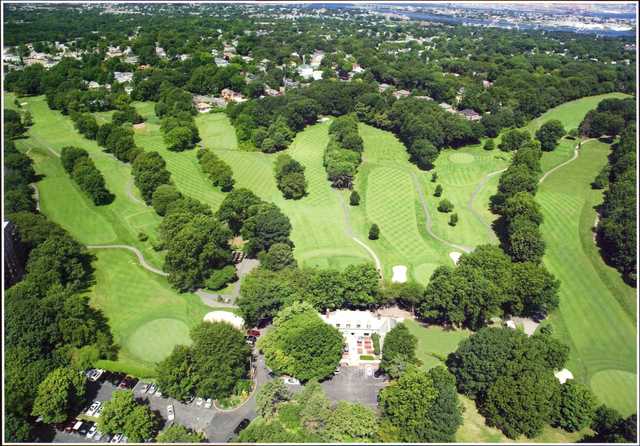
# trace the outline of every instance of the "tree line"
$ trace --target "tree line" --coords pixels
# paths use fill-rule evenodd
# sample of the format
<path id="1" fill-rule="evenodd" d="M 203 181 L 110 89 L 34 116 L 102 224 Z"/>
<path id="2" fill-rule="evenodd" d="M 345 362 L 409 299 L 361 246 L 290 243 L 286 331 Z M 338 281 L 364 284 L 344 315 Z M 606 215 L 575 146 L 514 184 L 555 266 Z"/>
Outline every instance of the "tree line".
<path id="1" fill-rule="evenodd" d="M 354 178 L 361 162 L 362 152 L 364 150 L 363 141 L 358 132 L 358 123 L 354 116 L 350 115 L 346 115 L 334 119 L 329 128 L 329 141 L 325 150 L 323 161 L 327 173 L 327 177 L 333 187 L 340 188 L 352 188 Z"/>
<path id="2" fill-rule="evenodd" d="M 87 151 L 83 149 L 71 146 L 62 147 L 61 154 L 61 162 L 65 170 L 78 185 L 92 200 L 95 205 L 104 205 L 112 202 L 115 196 L 107 190 L 104 178 L 91 159 Z"/>
<path id="3" fill-rule="evenodd" d="M 163 133 L 164 141 L 168 149 L 179 152 L 193 148 L 200 139 L 199 132 L 193 117 L 197 112 L 192 102 L 191 94 L 166 82 L 160 85 L 160 92 L 158 100 L 155 105 L 155 113 L 161 120 L 161 130 Z"/>
<path id="4" fill-rule="evenodd" d="M 636 246 L 637 235 L 636 228 L 637 223 L 636 219 L 637 197 L 635 164 L 636 166 L 636 146 L 637 138 L 635 124 L 635 100 L 630 99 L 610 99 L 601 101 L 596 110 L 587 114 L 579 127 L 585 136 L 600 136 L 605 135 L 613 137 L 619 135 L 618 141 L 614 144 L 607 164 L 593 183 L 595 188 L 606 188 L 603 202 L 598 208 L 600 220 L 597 226 L 597 239 L 605 259 L 619 270 L 625 281 L 635 287 L 637 279 L 636 271 L 637 267 Z"/>
<path id="5" fill-rule="evenodd" d="M 232 168 L 218 156 L 211 151 L 203 148 L 198 150 L 197 157 L 201 168 L 215 187 L 219 187 L 223 192 L 227 192 L 233 189 L 234 182 Z"/>

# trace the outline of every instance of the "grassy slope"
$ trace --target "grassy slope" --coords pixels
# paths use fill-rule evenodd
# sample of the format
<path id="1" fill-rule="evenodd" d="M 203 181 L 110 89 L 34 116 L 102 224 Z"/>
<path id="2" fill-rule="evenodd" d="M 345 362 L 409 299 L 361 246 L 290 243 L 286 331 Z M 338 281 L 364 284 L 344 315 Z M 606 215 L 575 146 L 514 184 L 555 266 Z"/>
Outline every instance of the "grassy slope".
<path id="1" fill-rule="evenodd" d="M 142 250 L 148 262 L 156 266 L 162 266 L 162 256 L 153 250 L 149 241 L 143 243 L 138 241 L 137 234 L 142 230 L 154 238 L 156 227 L 160 220 L 152 209 L 128 197 L 131 178 L 129 166 L 104 153 L 95 143 L 84 138 L 75 131 L 69 118 L 49 109 L 43 97 L 21 98 L 29 104 L 23 107 L 33 114 L 34 126 L 29 129 L 28 138 L 19 140 L 17 146 L 32 156 L 37 173 L 44 177 L 37 183 L 43 213 L 70 232 L 76 239 L 85 244 L 130 244 Z M 109 320 L 115 340 L 121 347 L 118 361 L 100 363 L 110 369 L 121 370 L 141 376 L 154 375 L 153 363 L 168 354 L 174 344 L 188 342 L 188 329 L 199 321 L 210 308 L 201 303 L 198 297 L 190 294 L 180 295 L 171 289 L 166 279 L 142 269 L 131 252 L 117 250 L 97 250 L 95 254 L 96 283 L 90 293 L 92 304 L 101 309 Z M 59 152 L 65 145 L 74 145 L 86 149 L 105 178 L 108 189 L 116 195 L 114 202 L 106 206 L 95 206 L 71 180 L 62 167 L 59 159 L 51 151 Z M 13 96 L 7 95 L 7 104 L 13 104 Z M 139 200 L 139 195 L 134 185 L 131 189 Z M 160 322 L 162 329 L 157 329 Z"/>
<path id="2" fill-rule="evenodd" d="M 571 354 L 568 366 L 578 380 L 590 384 L 601 400 L 627 414 L 634 410 L 636 402 L 635 376 L 636 370 L 636 346 L 635 295 L 634 290 L 623 283 L 614 269 L 605 265 L 595 248 L 591 230 L 595 219 L 594 206 L 601 202 L 602 192 L 590 190 L 590 183 L 607 161 L 610 146 L 594 141 L 583 144 L 580 155 L 577 160 L 548 177 L 541 186 L 536 199 L 541 205 L 545 220 L 541 228 L 547 247 L 544 263 L 560 280 L 560 307 L 551 317 L 559 337 L 571 345 Z"/>

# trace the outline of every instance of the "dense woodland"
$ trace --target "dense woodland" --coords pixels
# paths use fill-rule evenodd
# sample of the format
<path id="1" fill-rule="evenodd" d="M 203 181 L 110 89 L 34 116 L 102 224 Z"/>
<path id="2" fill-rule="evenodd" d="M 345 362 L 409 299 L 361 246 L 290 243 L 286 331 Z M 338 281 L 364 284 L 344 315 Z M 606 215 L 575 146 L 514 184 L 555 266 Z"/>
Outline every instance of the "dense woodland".
<path id="1" fill-rule="evenodd" d="M 543 216 L 535 200 L 543 151 L 552 151 L 567 131 L 558 121 L 546 121 L 534 135 L 518 128 L 554 106 L 573 99 L 608 92 L 635 93 L 635 53 L 624 49 L 629 40 L 572 34 L 383 21 L 353 10 L 349 21 L 330 11 L 320 20 L 308 17 L 291 22 L 275 14 L 267 25 L 233 5 L 201 6 L 197 16 L 192 7 L 137 5 L 138 14 L 101 14 L 98 9 L 64 6 L 34 12 L 12 6 L 5 23 L 5 42 L 23 60 L 33 50 L 53 55 L 61 51 L 54 42 L 64 42 L 79 58 L 64 57 L 49 70 L 38 64 L 5 73 L 5 89 L 20 95 L 45 95 L 49 107 L 70 117 L 77 131 L 132 168 L 133 179 L 145 203 L 163 217 L 155 250 L 166 250 L 164 269 L 176 290 L 221 289 L 235 278 L 229 239 L 241 235 L 247 256 L 259 258 L 262 265 L 244 279 L 237 305 L 248 326 L 273 320 L 273 328 L 259 343 L 270 369 L 306 381 L 305 389 L 293 397 L 279 379 L 263 385 L 257 395 L 258 416 L 237 439 L 255 442 L 451 442 L 463 419 L 457 391 L 472 398 L 483 416 L 510 438 L 536 437 L 547 424 L 572 432 L 591 426 L 594 433 L 587 441 L 635 439 L 635 415 L 625 419 L 607 407 L 598 407 L 589 388 L 575 383 L 560 385 L 552 374 L 567 362 L 568 347 L 553 337 L 550 325 L 529 338 L 517 331 L 487 326 L 493 317 L 520 316 L 543 318 L 557 307 L 559 283 L 541 261 L 546 248 L 539 229 Z M 514 153 L 490 206 L 500 217 L 496 226 L 501 246 L 484 245 L 462 256 L 457 267 L 437 267 L 426 288 L 416 283 L 384 284 L 374 266 L 362 263 L 338 270 L 297 267 L 289 219 L 276 205 L 263 201 L 248 189 L 235 188 L 231 168 L 208 149 L 198 148 L 197 158 L 204 174 L 226 194 L 217 211 L 180 193 L 160 153 L 136 146 L 132 125 L 143 122 L 131 101 L 153 101 L 166 147 L 175 152 L 193 150 L 200 141 L 193 94 L 219 96 L 224 88 L 243 94 L 248 101 L 229 104 L 225 111 L 234 126 L 240 148 L 270 154 L 287 149 L 299 131 L 325 116 L 333 115 L 324 160 L 328 181 L 336 188 L 351 188 L 361 162 L 363 143 L 358 133 L 359 121 L 392 132 L 405 144 L 411 163 L 430 171 L 440 151 L 502 135 L 498 149 Z M 5 293 L 7 429 L 11 440 L 32 440 L 32 423 L 38 415 L 47 423 L 61 422 L 84 403 L 84 379 L 76 371 L 118 354 L 105 320 L 83 295 L 92 281 L 91 257 L 85 248 L 36 210 L 31 186 L 37 179 L 30 158 L 17 150 L 13 140 L 27 132 L 31 117 L 5 109 L 5 209 L 29 255 L 24 279 Z M 393 381 L 379 394 L 380 414 L 358 404 L 330 402 L 317 382 L 331 374 L 341 358 L 341 334 L 320 320 L 316 312 L 341 308 L 371 309 L 396 304 L 428 322 L 476 331 L 447 358 L 446 366 L 423 371 L 415 354 L 416 340 L 402 324 L 388 334 L 382 350 L 382 369 Z M 636 283 L 635 99 L 602 101 L 580 124 L 580 136 L 615 138 L 609 164 L 593 183 L 605 190 L 597 236 L 604 256 L 631 283 Z M 182 401 L 193 395 L 222 399 L 247 390 L 249 349 L 242 333 L 225 324 L 203 324 L 192 330 L 192 346 L 178 346 L 157 368 L 163 392 Z M 99 425 L 103 432 L 125 432 L 132 441 L 146 441 L 158 430 L 158 419 L 124 392 L 109 403 Z M 68 174 L 97 205 L 112 201 L 101 174 L 83 149 L 65 147 L 60 160 Z M 303 166 L 287 154 L 278 154 L 274 166 L 277 185 L 285 198 L 301 199 L 308 191 Z M 326 54 L 320 65 L 324 80 L 304 80 L 295 69 L 319 49 Z M 230 41 L 236 54 L 219 67 L 211 50 L 221 53 Z M 112 48 L 129 49 L 138 62 L 107 56 Z M 196 433 L 166 430 L 163 438 L 198 440 Z M 130 93 L 115 78 L 115 72 L 133 72 Z M 453 110 L 474 109 L 482 118 L 471 122 Z M 99 125 L 93 112 L 113 111 L 111 122 Z M 370 240 L 380 237 L 378 225 L 371 225 Z M 282 88 L 282 96 L 264 96 L 267 90 Z M 56 406 L 46 400 L 51 392 L 59 396 Z M 357 207 L 360 198 L 354 191 L 349 204 Z M 452 211 L 442 200 L 442 212 Z"/>

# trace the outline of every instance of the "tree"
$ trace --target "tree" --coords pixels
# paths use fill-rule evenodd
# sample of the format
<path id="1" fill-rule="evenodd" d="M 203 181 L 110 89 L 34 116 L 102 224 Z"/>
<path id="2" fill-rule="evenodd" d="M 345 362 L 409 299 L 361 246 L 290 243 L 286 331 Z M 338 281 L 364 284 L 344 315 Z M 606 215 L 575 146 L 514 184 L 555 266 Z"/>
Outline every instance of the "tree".
<path id="1" fill-rule="evenodd" d="M 519 262 L 523 262 L 527 261 L 535 263 L 540 263 L 545 250 L 545 243 L 541 235 L 538 225 L 524 217 L 518 217 L 509 222 L 508 231 L 508 236 L 507 251 L 514 261 Z"/>
<path id="2" fill-rule="evenodd" d="M 495 144 L 493 139 L 488 139 L 483 146 L 484 150 L 490 151 L 495 149 Z"/>
<path id="3" fill-rule="evenodd" d="M 426 415 L 430 423 L 425 433 L 426 441 L 436 443 L 451 442 L 455 442 L 455 435 L 458 429 L 462 424 L 462 406 L 459 400 L 456 388 L 456 384 L 454 376 L 448 372 L 446 368 L 441 366 L 437 366 L 429 370 L 428 374 L 433 381 L 433 384 L 438 393 L 436 398 Z"/>
<path id="4" fill-rule="evenodd" d="M 391 363 L 396 356 L 403 355 L 404 360 L 408 363 L 416 363 L 415 351 L 417 344 L 417 338 L 409 332 L 408 328 L 403 323 L 399 323 L 387 333 L 384 340 L 382 352 L 382 359 L 380 365 L 380 369 L 388 373 Z M 392 377 L 397 378 L 397 375 Z"/>
<path id="5" fill-rule="evenodd" d="M 399 442 L 425 442 L 429 440 L 426 434 L 430 423 L 428 416 L 430 409 L 437 397 L 437 391 L 430 376 L 416 367 L 410 367 L 401 375 L 399 379 L 380 391 L 379 398 L 383 419 L 387 421 L 397 429 L 398 438 Z"/>
<path id="6" fill-rule="evenodd" d="M 487 417 L 487 422 L 499 428 L 507 437 L 514 439 L 521 435 L 533 438 L 540 434 L 544 425 L 550 421 L 553 414 L 555 399 L 560 385 L 554 376 L 551 370 L 540 367 L 532 367 L 515 376 L 508 374 L 499 376 L 489 388 L 481 406 L 481 412 Z"/>
<path id="7" fill-rule="evenodd" d="M 430 142 L 424 139 L 421 139 L 416 141 L 411 145 L 409 150 L 410 156 L 410 161 L 416 164 L 421 170 L 429 170 L 434 167 L 434 163 L 439 153 L 438 149 Z"/>
<path id="8" fill-rule="evenodd" d="M 596 432 L 593 436 L 587 436 L 580 441 L 587 443 L 632 443 L 637 441 L 637 415 L 633 414 L 624 419 L 616 410 L 601 404 L 596 410 L 593 421 L 590 428 Z"/>
<path id="9" fill-rule="evenodd" d="M 356 192 L 355 190 L 351 192 L 350 197 L 350 205 L 353 206 L 358 206 L 360 202 L 360 197 L 357 191 Z"/>
<path id="10" fill-rule="evenodd" d="M 560 283 L 543 265 L 530 262 L 522 262 L 520 263 L 514 263 L 512 269 L 512 276 L 513 284 L 510 294 L 511 295 L 509 313 L 535 317 L 548 314 L 555 309 L 556 309 L 559 303 L 558 293 Z"/>
<path id="11" fill-rule="evenodd" d="M 379 237 L 379 233 L 380 233 L 378 225 L 374 223 L 375 224 L 372 224 L 369 230 L 368 238 L 371 240 L 377 240 Z"/>
<path id="12" fill-rule="evenodd" d="M 152 196 L 156 189 L 161 185 L 171 183 L 169 171 L 166 168 L 166 164 L 163 158 L 156 152 L 144 152 L 135 159 L 132 165 L 132 172 L 134 179 L 136 185 L 140 191 L 145 203 L 150 204 L 152 200 Z"/>
<path id="13" fill-rule="evenodd" d="M 158 375 L 158 386 L 162 389 L 163 393 L 184 402 L 190 396 L 195 395 L 195 383 L 192 374 L 193 358 L 191 348 L 183 345 L 176 345 L 170 355 L 160 362 L 157 367 Z"/>
<path id="14" fill-rule="evenodd" d="M 164 134 L 164 140 L 166 145 L 169 150 L 178 152 L 183 151 L 189 149 L 193 147 L 192 138 L 192 133 L 190 129 L 186 127 L 176 127 Z"/>
<path id="15" fill-rule="evenodd" d="M 249 218 L 249 210 L 252 206 L 263 203 L 252 191 L 244 188 L 237 188 L 225 196 L 216 214 L 220 220 L 227 223 L 234 234 L 239 234 L 246 219 Z"/>
<path id="16" fill-rule="evenodd" d="M 112 398 L 104 404 L 102 412 L 97 423 L 98 428 L 102 433 L 109 434 L 122 433 L 130 440 L 134 442 L 143 442 L 153 437 L 156 430 L 158 422 L 155 416 L 148 406 L 138 404 L 135 400 L 132 392 L 128 391 L 117 390 L 112 394 Z"/>
<path id="17" fill-rule="evenodd" d="M 512 129 L 514 130 L 510 130 L 503 135 L 501 142 L 498 146 L 499 149 L 503 151 L 512 151 L 517 150 L 527 142 L 531 140 L 531 136 L 528 131 L 524 130 Z"/>
<path id="18" fill-rule="evenodd" d="M 434 196 L 439 197 L 442 195 L 443 189 L 441 185 L 439 184 L 438 184 L 435 189 L 434 192 Z"/>
<path id="19" fill-rule="evenodd" d="M 169 205 L 182 197 L 182 195 L 175 186 L 167 184 L 162 184 L 156 188 L 152 195 L 152 206 L 160 216 L 166 215 L 167 208 Z"/>
<path id="20" fill-rule="evenodd" d="M 214 270 L 209 277 L 206 282 L 206 287 L 212 290 L 219 290 L 225 287 L 228 283 L 234 282 L 238 279 L 235 266 L 233 265 L 228 265 L 218 270 Z"/>
<path id="21" fill-rule="evenodd" d="M 256 410 L 259 415 L 264 418 L 267 419 L 275 415 L 279 404 L 290 400 L 292 395 L 282 380 L 276 379 L 267 382 L 261 387 L 256 395 Z"/>
<path id="22" fill-rule="evenodd" d="M 57 368 L 47 375 L 43 382 L 39 385 L 37 395 L 33 406 L 32 415 L 41 417 L 45 423 L 60 423 L 68 419 L 71 414 L 81 406 L 84 402 L 86 378 L 76 370 L 71 368 Z"/>
<path id="23" fill-rule="evenodd" d="M 228 240 L 232 237 L 229 229 L 214 217 L 205 215 L 197 215 L 181 227 L 174 237 L 163 240 L 167 249 L 164 268 L 169 275 L 169 282 L 179 290 L 187 290 L 204 285 L 207 278 L 212 274 L 213 270 L 219 269 L 231 262 L 231 252 L 228 245 Z"/>
<path id="24" fill-rule="evenodd" d="M 562 124 L 559 120 L 551 120 L 544 123 L 537 131 L 535 136 L 540 142 L 542 150 L 547 151 L 553 151 L 557 145 L 559 139 L 564 136 L 566 132 Z"/>
<path id="25" fill-rule="evenodd" d="M 363 442 L 372 441 L 378 429 L 378 419 L 376 414 L 373 410 L 358 403 L 350 403 L 346 401 L 339 401 L 328 417 L 324 430 L 324 436 L 331 442 Z"/>
<path id="26" fill-rule="evenodd" d="M 449 225 L 452 226 L 456 226 L 458 222 L 458 214 L 456 213 L 452 213 L 449 220 Z"/>
<path id="27" fill-rule="evenodd" d="M 261 265 L 269 270 L 276 271 L 286 268 L 296 267 L 297 263 L 293 255 L 293 251 L 290 245 L 283 243 L 276 243 L 270 247 L 269 251 L 263 254 L 260 259 L 261 261 Z"/>
<path id="28" fill-rule="evenodd" d="M 244 222 L 241 231 L 241 235 L 247 242 L 247 251 L 250 255 L 254 255 L 261 251 L 268 251 L 271 246 L 276 243 L 282 243 L 293 244 L 289 239 L 289 235 L 291 230 L 291 224 L 288 218 L 278 207 L 273 204 L 258 204 L 249 208 L 247 213 L 248 217 Z"/>
<path id="29" fill-rule="evenodd" d="M 503 208 L 501 212 L 509 223 L 517 218 L 523 218 L 538 225 L 542 224 L 543 216 L 539 204 L 535 201 L 534 196 L 528 192 L 518 192 L 506 200 Z"/>
<path id="30" fill-rule="evenodd" d="M 285 305 L 292 303 L 294 300 L 299 299 L 298 289 L 288 280 L 283 277 L 287 271 L 286 269 L 276 272 L 271 271 L 263 268 L 258 268 L 245 277 L 242 282 L 240 291 L 240 295 L 237 300 L 237 304 L 245 321 L 248 326 L 253 326 L 262 320 L 275 316 L 278 311 Z"/>
<path id="31" fill-rule="evenodd" d="M 378 295 L 380 280 L 380 276 L 378 272 L 372 264 L 367 263 L 363 264 L 356 264 L 347 266 L 342 274 L 342 281 L 344 292 L 344 302 L 348 305 L 356 307 L 366 307 L 375 303 Z"/>
<path id="32" fill-rule="evenodd" d="M 439 202 L 438 207 L 438 211 L 440 212 L 447 213 L 452 211 L 454 207 L 454 206 L 448 199 L 444 199 Z"/>
<path id="33" fill-rule="evenodd" d="M 197 433 L 179 424 L 172 424 L 163 431 L 158 434 L 156 438 L 156 443 L 201 443 L 205 441 L 204 437 L 201 433 Z"/>
<path id="34" fill-rule="evenodd" d="M 227 323 L 221 322 L 212 323 L 204 322 L 197 326 L 191 331 L 193 367 L 191 376 L 186 379 L 192 379 L 195 385 L 196 394 L 205 398 L 219 399 L 231 395 L 238 381 L 247 375 L 251 350 L 245 340 L 244 333 Z"/>
<path id="35" fill-rule="evenodd" d="M 342 336 L 337 329 L 325 323 L 319 316 L 316 310 L 308 303 L 296 302 L 280 311 L 274 321 L 272 330 L 266 333 L 258 342 L 258 346 L 264 353 L 267 365 L 276 372 L 293 376 L 303 381 L 325 378 L 333 373 L 341 358 L 343 342 Z"/>
<path id="36" fill-rule="evenodd" d="M 582 384 L 570 380 L 560 386 L 560 395 L 559 402 L 556 413 L 554 417 L 553 424 L 567 431 L 572 432 L 580 430 L 590 425 L 593 419 L 596 408 L 596 398 L 588 387 Z"/>

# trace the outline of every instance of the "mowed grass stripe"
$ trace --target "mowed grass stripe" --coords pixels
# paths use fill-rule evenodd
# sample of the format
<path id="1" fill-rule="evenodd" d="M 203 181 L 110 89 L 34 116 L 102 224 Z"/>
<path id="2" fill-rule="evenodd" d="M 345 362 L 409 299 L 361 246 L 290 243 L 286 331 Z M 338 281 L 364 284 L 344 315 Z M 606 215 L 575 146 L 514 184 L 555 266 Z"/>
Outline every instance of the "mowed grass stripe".
<path id="1" fill-rule="evenodd" d="M 624 379 L 593 383 L 592 379 L 596 373 L 614 368 L 636 374 L 636 322 L 618 301 L 611 290 L 601 279 L 601 274 L 596 270 L 607 268 L 601 258 L 594 259 L 583 248 L 582 231 L 590 231 L 589 219 L 582 216 L 584 212 L 588 213 L 592 222 L 596 212 L 592 208 L 601 195 L 590 189 L 590 182 L 606 163 L 609 147 L 602 143 L 594 141 L 583 144 L 579 158 L 547 178 L 541 186 L 536 198 L 540 204 L 545 219 L 541 227 L 547 246 L 544 262 L 552 273 L 561 281 L 559 309 L 551 316 L 551 320 L 558 328 L 558 336 L 571 343 L 571 350 L 569 366 L 578 380 L 591 385 L 598 396 L 609 394 L 627 395 L 612 402 L 620 412 L 627 412 L 635 405 L 636 395 L 635 386 L 629 386 Z M 628 287 L 626 298 L 633 298 L 633 291 Z"/>

